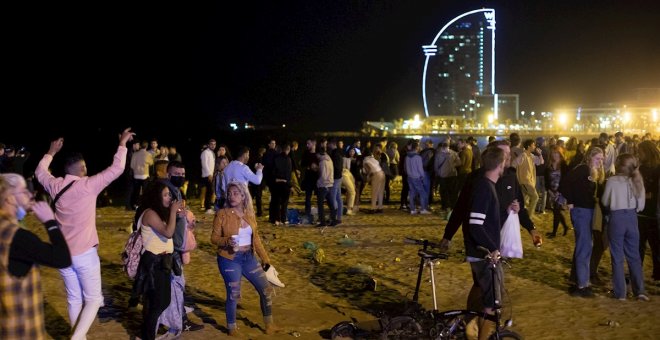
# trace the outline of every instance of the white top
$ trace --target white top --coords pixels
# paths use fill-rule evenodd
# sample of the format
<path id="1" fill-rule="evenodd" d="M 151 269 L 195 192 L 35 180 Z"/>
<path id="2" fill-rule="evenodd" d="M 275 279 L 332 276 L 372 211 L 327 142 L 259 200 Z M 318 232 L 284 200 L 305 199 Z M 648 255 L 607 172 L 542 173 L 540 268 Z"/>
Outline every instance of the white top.
<path id="1" fill-rule="evenodd" d="M 156 232 L 150 227 L 142 224 L 142 217 L 144 216 L 144 212 L 139 219 L 137 224 L 141 226 L 141 234 L 143 242 L 144 251 L 148 251 L 156 255 L 164 253 L 169 254 L 173 253 L 173 242 L 172 238 L 168 238 Z"/>
<path id="2" fill-rule="evenodd" d="M 609 207 L 610 210 L 635 209 L 639 212 L 643 210 L 645 206 L 645 193 L 643 189 L 639 197 L 635 197 L 633 187 L 632 178 L 625 176 L 620 176 L 616 175 L 611 177 L 607 181 L 601 201 L 604 206 Z"/>
<path id="3" fill-rule="evenodd" d="M 250 225 L 244 228 L 243 227 L 239 228 L 239 236 L 238 245 L 240 246 L 244 246 L 251 245 L 252 243 L 252 237 L 253 231 Z"/>

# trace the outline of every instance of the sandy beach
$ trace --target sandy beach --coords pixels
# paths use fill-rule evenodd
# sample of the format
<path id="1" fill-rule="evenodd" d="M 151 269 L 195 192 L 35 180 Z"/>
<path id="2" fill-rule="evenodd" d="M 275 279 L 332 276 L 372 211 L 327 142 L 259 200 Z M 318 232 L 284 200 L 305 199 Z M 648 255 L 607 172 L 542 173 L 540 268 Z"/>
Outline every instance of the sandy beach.
<path id="1" fill-rule="evenodd" d="M 375 320 L 379 313 L 403 308 L 405 302 L 410 300 L 414 291 L 419 259 L 416 255 L 418 247 L 402 243 L 405 236 L 439 241 L 446 222 L 438 213 L 427 216 L 413 216 L 396 209 L 399 204 L 387 206 L 383 214 L 361 214 L 344 217 L 342 225 L 323 229 L 311 226 L 274 226 L 269 224 L 266 216 L 259 219 L 262 237 L 286 288 L 276 288 L 273 316 L 281 330 L 274 336 L 266 336 L 256 293 L 249 283 L 243 279 L 242 299 L 239 305 L 238 324 L 242 337 L 248 339 L 312 339 L 329 338 L 330 328 L 338 322 L 352 320 L 365 323 Z M 504 299 L 506 318 L 513 317 L 513 329 L 529 339 L 660 339 L 660 283 L 650 280 L 651 266 L 648 256 L 644 268 L 647 289 L 652 301 L 619 301 L 608 296 L 607 291 L 611 289 L 609 252 L 605 254 L 599 268 L 604 284 L 595 287 L 596 299 L 572 298 L 568 293 L 568 277 L 574 237 L 571 231 L 567 236 L 547 239 L 540 249 L 534 248 L 529 237 L 523 230 L 524 258 L 511 261 L 511 267 L 505 270 L 507 294 Z M 134 213 L 119 207 L 98 208 L 98 228 L 102 266 L 103 288 L 106 304 L 88 335 L 88 339 L 128 339 L 138 332 L 141 314 L 126 308 L 131 282 L 121 269 L 120 253 L 128 236 L 127 230 Z M 193 252 L 191 264 L 185 267 L 188 298 L 197 308 L 189 315 L 192 321 L 205 324 L 204 330 L 182 334 L 185 339 L 213 339 L 227 336 L 224 310 L 225 288 L 217 267 L 215 252 L 209 240 L 213 217 L 198 210 L 199 202 L 193 199 L 189 203 L 198 218 L 196 236 L 199 247 Z M 439 310 L 463 308 L 471 283 L 469 267 L 464 261 L 462 236 L 459 232 L 452 243 L 449 260 L 440 261 L 435 268 Z M 57 271 L 49 268 L 42 268 L 47 330 L 49 337 L 56 339 L 67 339 L 69 327 L 63 283 Z M 419 300 L 427 308 L 433 308 L 429 275 L 426 271 Z M 324 250 L 325 257 L 320 265 L 312 259 L 312 252 L 304 247 L 307 241 Z M 544 214 L 538 227 L 543 234 L 551 229 L 552 214 Z M 45 236 L 31 216 L 27 221 L 27 227 Z M 302 208 L 302 197 L 294 197 L 292 207 Z M 368 192 L 363 196 L 362 207 L 368 207 Z M 377 281 L 376 291 L 366 282 Z M 268 196 L 265 192 L 263 205 L 267 208 Z M 606 325 L 611 319 L 614 326 Z"/>

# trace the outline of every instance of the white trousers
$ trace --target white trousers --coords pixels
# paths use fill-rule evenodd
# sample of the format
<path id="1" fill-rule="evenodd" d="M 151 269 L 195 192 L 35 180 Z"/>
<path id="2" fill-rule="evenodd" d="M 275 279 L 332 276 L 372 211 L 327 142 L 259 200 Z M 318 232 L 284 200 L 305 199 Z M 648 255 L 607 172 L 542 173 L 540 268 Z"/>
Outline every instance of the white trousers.
<path id="1" fill-rule="evenodd" d="M 67 296 L 69 319 L 73 329 L 72 340 L 85 339 L 88 331 L 91 325 L 95 319 L 99 309 L 103 304 L 104 299 L 102 293 L 100 261 L 96 247 L 93 247 L 84 253 L 76 256 L 72 256 L 72 266 L 59 270 L 65 285 Z"/>

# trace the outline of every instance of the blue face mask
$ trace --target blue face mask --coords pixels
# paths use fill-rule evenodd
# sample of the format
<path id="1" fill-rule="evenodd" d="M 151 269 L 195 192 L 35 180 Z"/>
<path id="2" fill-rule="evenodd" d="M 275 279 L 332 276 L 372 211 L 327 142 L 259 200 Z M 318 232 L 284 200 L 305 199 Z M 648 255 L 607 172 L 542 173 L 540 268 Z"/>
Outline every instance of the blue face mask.
<path id="1" fill-rule="evenodd" d="M 19 221 L 23 220 L 27 214 L 27 212 L 23 207 L 19 205 L 17 208 L 16 216 Z"/>

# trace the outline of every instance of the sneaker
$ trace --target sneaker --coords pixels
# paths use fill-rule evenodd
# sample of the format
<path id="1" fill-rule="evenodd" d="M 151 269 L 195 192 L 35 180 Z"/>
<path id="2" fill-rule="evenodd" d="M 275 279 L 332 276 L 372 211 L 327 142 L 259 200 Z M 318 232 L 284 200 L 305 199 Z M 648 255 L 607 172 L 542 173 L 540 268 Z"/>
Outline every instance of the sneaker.
<path id="1" fill-rule="evenodd" d="M 411 215 L 415 215 L 419 213 L 415 210 L 411 210 L 410 213 Z"/>
<path id="2" fill-rule="evenodd" d="M 647 295 L 643 294 L 639 294 L 637 297 L 637 300 L 642 301 L 649 302 L 650 300 L 650 299 Z"/>
<path id="3" fill-rule="evenodd" d="M 267 280 L 272 284 L 279 287 L 285 287 L 285 284 L 282 283 L 279 278 L 279 274 L 275 268 L 273 267 L 275 266 L 270 265 L 267 271 L 265 272 Z"/>
<path id="4" fill-rule="evenodd" d="M 578 297 L 588 298 L 592 298 L 595 297 L 595 296 L 591 288 L 592 287 L 584 287 L 582 288 L 576 288 L 571 292 L 571 296 Z"/>
<path id="5" fill-rule="evenodd" d="M 204 328 L 204 325 L 194 323 L 188 319 L 186 319 L 183 324 L 183 331 L 196 331 L 200 330 Z"/>
<path id="6" fill-rule="evenodd" d="M 212 209 L 207 209 L 205 212 L 205 214 L 212 215 L 210 214 L 215 214 L 215 211 Z"/>
<path id="7" fill-rule="evenodd" d="M 346 213 L 347 216 L 352 216 L 356 214 L 351 210 L 353 209 L 348 209 Z"/>
<path id="8" fill-rule="evenodd" d="M 419 213 L 422 215 L 427 215 L 432 214 L 431 212 L 425 209 L 423 211 L 422 209 Z"/>
<path id="9" fill-rule="evenodd" d="M 180 334 L 173 333 L 168 331 L 168 332 L 165 333 L 157 337 L 156 336 L 156 340 L 168 340 L 179 339 L 180 335 Z"/>

